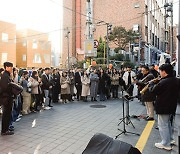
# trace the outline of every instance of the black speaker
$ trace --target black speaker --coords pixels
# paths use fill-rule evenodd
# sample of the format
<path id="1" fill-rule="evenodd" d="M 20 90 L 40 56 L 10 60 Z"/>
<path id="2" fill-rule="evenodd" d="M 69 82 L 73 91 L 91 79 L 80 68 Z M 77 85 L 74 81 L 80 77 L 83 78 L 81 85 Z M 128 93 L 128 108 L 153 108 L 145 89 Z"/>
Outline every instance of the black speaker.
<path id="1" fill-rule="evenodd" d="M 141 153 L 138 149 L 133 147 L 132 145 L 119 140 L 115 140 L 112 138 L 106 135 L 99 133 L 97 134 L 96 134 L 92 137 L 87 146 L 83 152 L 82 154 L 141 154 Z"/>

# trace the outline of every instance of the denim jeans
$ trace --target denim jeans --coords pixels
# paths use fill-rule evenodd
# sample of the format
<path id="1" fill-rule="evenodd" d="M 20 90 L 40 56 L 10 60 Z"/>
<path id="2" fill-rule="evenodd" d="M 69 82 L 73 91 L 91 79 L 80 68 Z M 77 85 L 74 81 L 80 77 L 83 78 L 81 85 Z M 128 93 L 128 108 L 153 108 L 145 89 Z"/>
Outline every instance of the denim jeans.
<path id="1" fill-rule="evenodd" d="M 44 104 L 46 105 L 44 106 L 48 106 L 49 104 L 49 90 L 44 90 L 45 100 Z"/>
<path id="2" fill-rule="evenodd" d="M 105 94 L 102 92 L 100 92 L 100 101 L 105 101 L 106 97 L 105 99 Z"/>
<path id="3" fill-rule="evenodd" d="M 12 112 L 10 124 L 10 127 L 13 123 L 14 122 L 15 122 L 19 115 L 22 107 L 21 97 L 19 94 L 14 101 L 13 103 Z"/>
<path id="4" fill-rule="evenodd" d="M 172 137 L 172 129 L 170 120 L 171 116 L 172 115 L 166 114 L 158 114 L 158 125 L 161 138 L 162 139 L 161 144 L 163 144 L 165 146 L 170 146 L 170 143 L 173 138 Z"/>

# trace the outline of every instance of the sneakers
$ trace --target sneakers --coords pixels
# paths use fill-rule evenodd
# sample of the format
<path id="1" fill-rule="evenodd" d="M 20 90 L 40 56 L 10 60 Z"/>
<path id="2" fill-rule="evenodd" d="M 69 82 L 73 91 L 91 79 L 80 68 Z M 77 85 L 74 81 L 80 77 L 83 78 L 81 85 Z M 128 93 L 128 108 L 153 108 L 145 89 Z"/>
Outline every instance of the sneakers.
<path id="1" fill-rule="evenodd" d="M 163 144 L 159 143 L 155 143 L 155 147 L 159 148 L 159 149 L 172 150 L 172 147 L 170 146 L 164 146 Z"/>
<path id="2" fill-rule="evenodd" d="M 150 117 L 146 118 L 146 121 L 153 121 L 155 119 L 153 117 Z"/>
<path id="3" fill-rule="evenodd" d="M 52 109 L 50 108 L 52 107 L 47 106 L 43 109 L 48 110 Z"/>
<path id="4" fill-rule="evenodd" d="M 19 116 L 16 120 L 16 122 L 19 122 L 21 119 Z"/>
<path id="5" fill-rule="evenodd" d="M 170 144 L 173 145 L 175 145 L 176 141 L 175 143 L 175 140 L 171 140 Z"/>
<path id="6" fill-rule="evenodd" d="M 15 133 L 13 131 L 9 131 L 9 130 L 3 133 L 2 131 L 1 134 L 2 136 L 7 135 L 13 135 Z"/>

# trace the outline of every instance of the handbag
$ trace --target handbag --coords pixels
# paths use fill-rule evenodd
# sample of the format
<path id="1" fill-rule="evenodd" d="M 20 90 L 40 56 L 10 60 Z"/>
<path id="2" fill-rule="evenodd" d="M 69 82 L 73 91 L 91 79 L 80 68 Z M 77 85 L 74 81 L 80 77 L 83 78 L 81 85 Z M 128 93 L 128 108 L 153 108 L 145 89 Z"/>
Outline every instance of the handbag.
<path id="1" fill-rule="evenodd" d="M 26 92 L 31 93 L 32 91 L 31 87 L 27 87 L 27 88 Z"/>
<path id="2" fill-rule="evenodd" d="M 63 84 L 61 86 L 62 89 L 66 89 L 68 85 L 67 84 L 67 83 Z"/>
<path id="3" fill-rule="evenodd" d="M 9 85 L 11 88 L 12 94 L 16 96 L 20 94 L 23 90 L 23 87 L 13 82 L 10 82 Z"/>

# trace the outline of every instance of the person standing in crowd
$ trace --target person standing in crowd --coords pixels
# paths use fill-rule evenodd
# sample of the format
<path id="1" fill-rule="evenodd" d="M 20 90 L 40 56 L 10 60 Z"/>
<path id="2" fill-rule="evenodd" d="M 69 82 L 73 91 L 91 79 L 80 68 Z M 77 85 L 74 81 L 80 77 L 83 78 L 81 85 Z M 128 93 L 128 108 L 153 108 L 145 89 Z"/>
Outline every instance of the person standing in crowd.
<path id="1" fill-rule="evenodd" d="M 150 66 L 150 73 L 153 74 L 153 75 L 156 79 L 159 75 L 159 72 L 155 70 L 155 65 L 153 64 L 151 65 Z"/>
<path id="2" fill-rule="evenodd" d="M 117 71 L 115 70 L 117 69 L 113 69 L 113 73 L 111 77 L 111 85 L 112 97 L 114 98 L 118 98 L 118 93 L 119 81 L 119 77 L 120 77 Z"/>
<path id="3" fill-rule="evenodd" d="M 51 106 L 49 106 L 50 98 L 49 99 L 50 94 L 49 90 L 52 89 L 52 84 L 51 84 L 49 75 L 50 73 L 50 68 L 45 68 L 45 73 L 41 76 L 42 82 L 42 89 L 44 93 L 45 101 L 44 103 L 45 107 L 44 109 L 47 110 L 51 109 Z"/>
<path id="4" fill-rule="evenodd" d="M 90 75 L 90 91 L 91 101 L 98 101 L 96 100 L 98 89 L 98 87 L 99 79 L 98 75 L 95 68 L 94 70 Z"/>
<path id="5" fill-rule="evenodd" d="M 127 69 L 127 71 L 125 72 L 123 76 L 123 80 L 125 81 L 126 89 L 125 89 L 130 96 L 133 96 L 134 83 L 133 85 L 134 81 L 134 79 L 136 75 L 134 71 L 133 73 L 131 66 L 130 65 Z"/>
<path id="6" fill-rule="evenodd" d="M 153 81 L 150 85 L 150 91 L 154 93 L 157 97 L 155 103 L 155 109 L 158 116 L 158 125 L 159 131 L 161 138 L 162 141 L 159 143 L 155 143 L 155 145 L 157 148 L 169 150 L 172 150 L 171 143 L 174 143 L 172 131 L 171 120 L 170 120 L 173 114 L 175 114 L 177 106 L 177 102 L 179 89 L 179 82 L 177 78 L 175 77 L 173 77 L 173 67 L 169 64 L 164 64 L 159 67 L 161 79 L 158 84 L 154 85 Z"/>
<path id="7" fill-rule="evenodd" d="M 1 77 L 0 84 L 0 97 L 2 105 L 3 112 L 2 117 L 1 134 L 2 135 L 13 135 L 14 133 L 14 131 L 10 131 L 9 128 L 9 124 L 10 124 L 12 108 L 13 100 L 13 95 L 11 91 L 11 89 L 9 85 L 9 84 L 11 81 L 10 76 L 13 71 L 13 64 L 9 62 L 5 62 L 4 64 L 4 68 L 5 70 Z"/>
<path id="8" fill-rule="evenodd" d="M 99 75 L 99 89 L 100 97 L 100 101 L 105 101 L 106 98 L 105 97 L 107 85 L 107 74 L 103 71 L 105 70 L 101 69 Z"/>
<path id="9" fill-rule="evenodd" d="M 52 76 L 52 99 L 53 103 L 57 102 L 56 103 L 59 101 L 60 87 L 60 77 L 58 73 L 57 74 L 57 69 L 53 69 Z"/>
<path id="10" fill-rule="evenodd" d="M 17 122 L 21 120 L 21 116 L 23 115 L 20 114 L 22 107 L 22 101 L 20 93 L 19 95 L 14 98 L 13 101 L 13 105 L 12 114 L 11 121 L 9 126 L 9 130 L 14 131 L 14 129 L 13 122 L 17 121 Z M 18 75 L 18 71 L 17 68 L 13 68 L 12 78 L 11 78 L 14 83 L 19 84 L 19 80 L 20 80 Z"/>
<path id="11" fill-rule="evenodd" d="M 90 80 L 89 76 L 85 70 L 84 73 L 81 78 L 82 86 L 82 92 L 81 96 L 83 97 L 83 101 L 86 102 L 87 102 L 87 96 L 89 95 L 90 91 Z"/>
<path id="12" fill-rule="evenodd" d="M 109 71 L 105 72 L 106 78 L 106 83 L 105 87 L 106 85 L 105 90 L 106 97 L 108 100 L 111 96 L 111 87 L 112 89 L 111 84 L 111 77 L 113 73 L 113 72 L 112 68 L 110 72 Z"/>
<path id="13" fill-rule="evenodd" d="M 142 79 L 143 79 L 142 69 L 142 65 L 139 65 L 137 72 L 136 80 L 138 81 Z M 141 102 L 141 96 L 140 91 L 141 87 L 139 85 L 138 87 L 137 91 L 138 89 L 137 94 L 139 102 Z M 144 104 L 143 103 L 143 105 L 144 105 Z"/>
<path id="14" fill-rule="evenodd" d="M 70 99 L 69 97 L 70 101 L 75 101 L 73 99 L 74 93 L 75 81 L 74 74 L 73 70 L 70 70 L 69 74 L 70 82 Z"/>
<path id="15" fill-rule="evenodd" d="M 62 75 L 61 80 L 60 78 L 61 90 L 61 98 L 64 104 L 68 102 L 66 101 L 69 100 L 70 94 L 70 79 L 67 74 L 67 72 L 63 72 Z"/>
<path id="16" fill-rule="evenodd" d="M 42 97 L 40 97 L 42 93 L 41 87 L 42 83 L 40 78 L 38 77 L 38 73 L 37 71 L 33 71 L 31 77 L 29 79 L 29 83 L 30 81 L 32 92 L 31 92 L 34 102 L 35 100 L 34 110 L 36 111 L 40 111 L 41 105 L 41 100 L 40 98 Z"/>
<path id="17" fill-rule="evenodd" d="M 77 99 L 78 101 L 81 99 L 82 85 L 81 78 L 81 74 L 80 70 L 81 72 L 80 68 L 78 68 L 76 73 L 75 74 L 75 86 L 77 90 Z"/>
<path id="18" fill-rule="evenodd" d="M 147 116 L 146 119 L 147 121 L 152 120 L 154 120 L 154 108 L 153 101 L 155 101 L 155 95 L 151 92 L 148 90 L 143 94 L 141 94 L 141 98 L 142 100 L 145 104 L 147 112 Z M 154 80 L 154 76 L 149 72 L 149 67 L 147 66 L 142 66 L 142 69 L 143 79 L 138 81 L 136 84 L 141 87 L 140 90 L 141 90 L 148 84 L 149 80 L 150 82 L 153 78 Z"/>
<path id="19" fill-rule="evenodd" d="M 29 76 L 28 72 L 24 70 L 22 75 L 20 79 L 20 84 L 23 88 L 23 90 L 22 94 L 23 100 L 22 113 L 24 114 L 28 114 L 32 111 L 30 111 L 31 99 L 31 91 L 28 91 L 28 90 L 31 86 L 29 81 L 28 80 Z"/>

